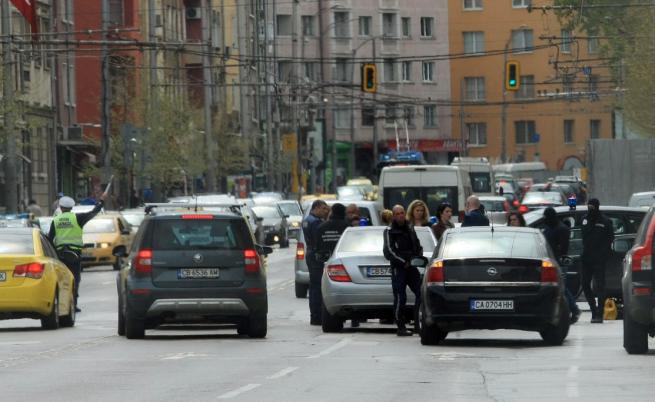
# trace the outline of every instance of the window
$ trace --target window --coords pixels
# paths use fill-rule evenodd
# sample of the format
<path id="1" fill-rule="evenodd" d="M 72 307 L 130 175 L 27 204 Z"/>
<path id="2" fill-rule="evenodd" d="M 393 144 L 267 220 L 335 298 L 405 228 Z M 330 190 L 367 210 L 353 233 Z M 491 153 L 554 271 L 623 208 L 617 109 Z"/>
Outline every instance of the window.
<path id="1" fill-rule="evenodd" d="M 515 92 L 515 98 L 520 99 L 530 99 L 535 97 L 534 75 L 521 75 L 519 79 L 520 79 L 520 85 L 519 90 Z"/>
<path id="2" fill-rule="evenodd" d="M 292 62 L 288 61 L 279 61 L 278 64 L 278 80 L 281 82 L 288 82 L 291 80 L 292 70 Z"/>
<path id="3" fill-rule="evenodd" d="M 410 38 L 411 36 L 411 18 L 407 17 L 403 17 L 401 20 L 402 28 L 402 34 L 403 38 Z"/>
<path id="4" fill-rule="evenodd" d="M 61 4 L 63 8 L 62 13 L 62 21 L 66 23 L 73 24 L 73 18 L 74 20 L 73 11 L 73 0 L 62 0 Z"/>
<path id="5" fill-rule="evenodd" d="M 591 120 L 590 121 L 590 138 L 592 139 L 596 139 L 600 138 L 600 134 L 601 120 L 593 119 Z"/>
<path id="6" fill-rule="evenodd" d="M 562 43 L 560 48 L 563 53 L 570 53 L 571 51 L 571 38 L 572 34 L 570 30 L 561 30 L 561 39 Z"/>
<path id="7" fill-rule="evenodd" d="M 563 123 L 564 123 L 563 127 L 564 143 L 570 144 L 569 143 L 574 143 L 574 120 L 564 120 Z"/>
<path id="8" fill-rule="evenodd" d="M 437 126 L 436 121 L 436 105 L 425 105 L 424 108 L 424 127 L 435 127 Z"/>
<path id="9" fill-rule="evenodd" d="M 533 30 L 529 29 L 523 29 L 519 30 L 512 30 L 512 47 L 514 52 L 529 52 L 533 50 Z"/>
<path id="10" fill-rule="evenodd" d="M 302 28 L 302 32 L 303 36 L 314 36 L 315 34 L 315 17 L 313 16 L 303 16 L 301 17 L 302 21 L 301 20 Z"/>
<path id="11" fill-rule="evenodd" d="M 598 53 L 599 49 L 599 42 L 598 38 L 591 38 L 587 40 L 587 49 L 588 53 L 593 54 Z M 592 36 L 591 33 L 590 36 Z"/>
<path id="12" fill-rule="evenodd" d="M 484 32 L 463 32 L 464 42 L 464 52 L 468 54 L 484 52 L 485 51 L 484 40 Z"/>
<path id="13" fill-rule="evenodd" d="M 75 105 L 75 70 L 74 65 L 71 60 L 67 60 L 69 61 L 62 64 L 62 89 L 64 101 L 66 105 Z"/>
<path id="14" fill-rule="evenodd" d="M 385 106 L 385 124 L 388 125 L 393 125 L 396 120 L 397 105 L 393 104 L 388 104 L 386 105 Z"/>
<path id="15" fill-rule="evenodd" d="M 412 62 L 408 61 L 403 61 L 401 70 L 402 74 L 402 81 L 407 82 L 411 81 L 411 74 Z"/>
<path id="16" fill-rule="evenodd" d="M 288 15 L 278 14 L 276 17 L 276 26 L 277 30 L 276 31 L 278 36 L 291 36 L 293 32 L 292 23 L 292 16 Z"/>
<path id="17" fill-rule="evenodd" d="M 397 36 L 396 19 L 397 15 L 394 13 L 382 13 L 383 21 L 383 30 L 382 32 L 383 36 L 392 37 Z"/>
<path id="18" fill-rule="evenodd" d="M 384 70 L 384 82 L 395 82 L 396 80 L 395 63 L 396 63 L 394 59 L 385 59 L 383 64 Z"/>
<path id="19" fill-rule="evenodd" d="M 574 88 L 573 87 L 575 76 L 574 74 L 563 74 L 562 77 L 562 84 L 564 95 L 570 96 L 573 95 Z"/>
<path id="20" fill-rule="evenodd" d="M 108 0 L 109 14 L 109 20 L 112 25 L 122 25 L 124 20 L 123 0 Z"/>
<path id="21" fill-rule="evenodd" d="M 223 43 L 222 36 L 222 30 L 220 24 L 221 18 L 220 13 L 216 11 L 212 11 L 212 18 L 211 25 L 212 25 L 211 32 L 211 39 L 212 45 L 216 48 L 220 48 L 222 41 Z M 177 27 L 181 29 L 176 30 L 175 36 L 176 39 L 181 40 L 182 36 L 181 27 Z M 180 19 L 176 19 L 177 22 Z"/>
<path id="22" fill-rule="evenodd" d="M 307 62 L 309 63 L 304 63 L 304 78 L 305 78 L 310 81 L 316 81 L 318 77 L 317 70 L 318 70 L 317 65 L 317 63 L 311 62 Z"/>
<path id="23" fill-rule="evenodd" d="M 589 91 L 592 92 L 596 92 L 598 89 L 599 76 L 597 75 L 589 75 Z"/>
<path id="24" fill-rule="evenodd" d="M 482 1 L 483 0 L 464 0 L 464 9 L 467 10 L 478 10 L 483 8 Z"/>
<path id="25" fill-rule="evenodd" d="M 336 59 L 336 63 L 335 80 L 338 81 L 349 81 L 349 70 L 348 59 L 342 58 L 338 58 Z"/>
<path id="26" fill-rule="evenodd" d="M 512 0 L 512 6 L 516 8 L 528 7 L 532 2 L 532 0 Z"/>
<path id="27" fill-rule="evenodd" d="M 363 17 L 359 17 L 359 35 L 362 36 L 370 36 L 371 33 L 372 17 L 368 16 L 361 16 Z"/>
<path id="28" fill-rule="evenodd" d="M 351 109 L 347 108 L 339 108 L 335 110 L 335 127 L 339 129 L 345 129 L 351 127 Z"/>
<path id="29" fill-rule="evenodd" d="M 479 101 L 485 99 L 485 77 L 465 77 L 464 81 L 465 85 L 465 99 L 468 100 Z"/>
<path id="30" fill-rule="evenodd" d="M 483 146 L 487 145 L 487 138 L 486 123 L 467 123 L 466 125 L 468 136 L 468 140 L 469 146 Z"/>
<path id="31" fill-rule="evenodd" d="M 433 37 L 433 32 L 434 18 L 430 17 L 421 17 L 420 21 L 421 23 L 421 37 L 425 38 L 429 38 Z"/>
<path id="32" fill-rule="evenodd" d="M 422 65 L 422 70 L 423 74 L 422 75 L 423 81 L 427 82 L 431 82 L 434 81 L 434 73 L 435 63 L 433 62 L 423 62 Z"/>
<path id="33" fill-rule="evenodd" d="M 412 105 L 407 107 L 403 108 L 403 119 L 405 120 L 408 127 L 412 127 L 415 126 L 415 109 Z"/>
<path id="34" fill-rule="evenodd" d="M 532 143 L 536 140 L 536 136 L 535 121 L 515 121 L 515 134 L 516 144 L 528 144 Z"/>
<path id="35" fill-rule="evenodd" d="M 334 27 L 335 37 L 339 37 L 344 38 L 350 37 L 349 14 L 348 12 L 334 12 Z"/>
<path id="36" fill-rule="evenodd" d="M 364 106 L 361 111 L 361 118 L 362 122 L 361 125 L 367 127 L 371 127 L 375 125 L 375 111 L 374 107 L 370 106 Z"/>

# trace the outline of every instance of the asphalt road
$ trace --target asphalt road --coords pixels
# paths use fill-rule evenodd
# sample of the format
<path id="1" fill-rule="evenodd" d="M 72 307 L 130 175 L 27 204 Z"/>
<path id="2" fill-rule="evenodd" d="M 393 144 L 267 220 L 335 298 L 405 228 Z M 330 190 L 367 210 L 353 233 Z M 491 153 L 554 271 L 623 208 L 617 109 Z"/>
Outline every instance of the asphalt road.
<path id="1" fill-rule="evenodd" d="M 233 329 L 164 329 L 147 331 L 145 340 L 129 340 L 116 335 L 116 307 L 115 273 L 108 267 L 91 268 L 83 273 L 80 302 L 82 310 L 74 328 L 43 332 L 37 320 L 0 321 L 0 401 L 205 401 L 229 399 L 243 401 L 334 401 L 339 400 L 378 401 L 517 401 L 540 400 L 640 401 L 651 400 L 655 394 L 655 341 L 650 340 L 651 354 L 643 356 L 629 356 L 622 349 L 622 321 L 611 321 L 591 326 L 588 312 L 573 326 L 564 346 L 546 347 L 537 333 L 504 330 L 492 331 L 465 331 L 451 334 L 442 346 L 421 347 L 418 336 L 397 338 L 393 327 L 368 322 L 357 330 L 347 329 L 341 334 L 323 334 L 320 327 L 309 327 L 307 299 L 295 299 L 293 288 L 294 246 L 286 250 L 276 250 L 269 258 L 269 331 L 266 339 L 256 340 L 237 336 Z"/>

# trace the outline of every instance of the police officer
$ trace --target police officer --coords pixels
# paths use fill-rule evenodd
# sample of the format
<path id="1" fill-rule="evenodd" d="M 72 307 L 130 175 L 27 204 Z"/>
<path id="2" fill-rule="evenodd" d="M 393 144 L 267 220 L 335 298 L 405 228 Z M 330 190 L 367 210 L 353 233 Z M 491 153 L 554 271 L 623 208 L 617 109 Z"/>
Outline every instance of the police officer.
<path id="1" fill-rule="evenodd" d="M 409 286 L 415 296 L 415 303 L 414 310 L 417 314 L 420 300 L 420 273 L 416 267 L 411 266 L 411 259 L 418 256 L 422 256 L 423 251 L 413 227 L 407 222 L 404 208 L 400 204 L 392 208 L 393 218 L 391 225 L 384 232 L 384 245 L 383 252 L 386 259 L 390 261 L 392 278 L 392 288 L 394 296 L 394 315 L 398 327 L 397 336 L 411 336 L 412 332 L 405 327 L 404 310 L 407 297 L 405 288 Z M 418 321 L 415 317 L 415 325 L 418 330 Z"/>
<path id="2" fill-rule="evenodd" d="M 322 200 L 317 200 L 313 202 L 309 215 L 303 221 L 302 227 L 305 240 L 305 251 L 306 249 L 305 259 L 308 267 L 310 279 L 309 293 L 310 325 L 322 325 L 321 314 L 321 280 L 323 269 L 323 263 L 316 259 L 316 246 L 317 232 L 319 227 L 327 217 L 329 210 L 326 202 Z"/>
<path id="3" fill-rule="evenodd" d="M 75 282 L 74 288 L 75 298 L 76 312 L 80 312 L 77 302 L 79 291 L 79 286 L 81 279 L 81 253 L 83 246 L 83 226 L 100 212 L 103 207 L 106 196 L 104 192 L 100 199 L 91 212 L 75 214 L 71 212 L 76 202 L 70 197 L 64 196 L 59 199 L 59 206 L 61 213 L 54 217 L 49 231 L 48 238 L 54 245 L 58 254 L 59 259 L 67 266 L 74 276 Z"/>
<path id="4" fill-rule="evenodd" d="M 612 222 L 601 213 L 599 209 L 600 204 L 598 199 L 593 198 L 588 201 L 588 212 L 584 217 L 582 223 L 582 240 L 583 244 L 582 263 L 582 287 L 592 313 L 591 323 L 602 323 L 605 297 L 605 283 L 606 261 L 610 258 L 612 244 L 614 240 L 614 234 Z M 591 285 L 593 279 L 594 284 L 593 291 Z"/>

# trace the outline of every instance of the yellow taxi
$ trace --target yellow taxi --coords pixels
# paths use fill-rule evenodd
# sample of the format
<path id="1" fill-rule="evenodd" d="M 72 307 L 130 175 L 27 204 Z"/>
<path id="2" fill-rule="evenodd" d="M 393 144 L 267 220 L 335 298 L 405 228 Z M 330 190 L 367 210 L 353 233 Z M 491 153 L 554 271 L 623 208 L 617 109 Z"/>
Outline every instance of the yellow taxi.
<path id="1" fill-rule="evenodd" d="M 43 329 L 55 329 L 59 327 L 73 327 L 75 320 L 74 278 L 67 267 L 58 259 L 55 249 L 38 228 L 0 228 L 0 319 L 16 319 L 27 318 L 40 319 Z"/>
<path id="2" fill-rule="evenodd" d="M 81 259 L 82 267 L 86 267 L 100 265 L 112 265 L 114 270 L 120 269 L 120 261 L 113 253 L 121 248 L 127 251 L 131 248 L 134 235 L 129 224 L 122 215 L 109 213 L 97 216 L 85 224 L 83 228 L 83 240 L 84 246 Z"/>

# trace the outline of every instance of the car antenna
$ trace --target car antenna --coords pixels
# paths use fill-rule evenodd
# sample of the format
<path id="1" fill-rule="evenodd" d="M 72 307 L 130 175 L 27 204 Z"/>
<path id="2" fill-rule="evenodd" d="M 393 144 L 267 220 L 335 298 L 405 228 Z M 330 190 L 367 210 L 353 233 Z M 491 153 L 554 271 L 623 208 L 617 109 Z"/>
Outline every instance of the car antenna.
<path id="1" fill-rule="evenodd" d="M 198 198 L 194 193 L 193 197 L 195 198 L 195 211 L 197 214 L 198 210 Z"/>

